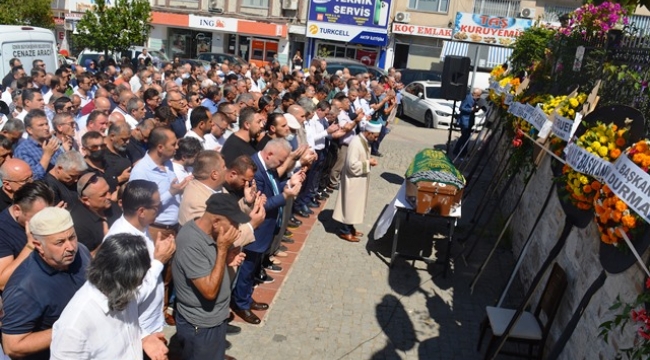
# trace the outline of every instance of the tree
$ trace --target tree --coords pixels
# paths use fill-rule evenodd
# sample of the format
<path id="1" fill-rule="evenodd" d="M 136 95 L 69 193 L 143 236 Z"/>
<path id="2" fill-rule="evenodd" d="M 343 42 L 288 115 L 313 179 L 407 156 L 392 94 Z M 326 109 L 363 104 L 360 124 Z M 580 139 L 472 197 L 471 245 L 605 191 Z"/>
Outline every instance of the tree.
<path id="1" fill-rule="evenodd" d="M 113 6 L 107 6 L 105 0 L 96 0 L 92 11 L 87 11 L 76 26 L 77 34 L 73 34 L 72 40 L 76 46 L 106 53 L 125 50 L 134 45 L 142 45 L 147 41 L 151 27 L 151 9 L 148 0 L 116 0 Z"/>
<path id="2" fill-rule="evenodd" d="M 54 29 L 54 24 L 53 15 L 51 9 L 51 0 L 22 0 L 18 1 L 10 0 L 0 0 L 0 24 L 11 25 L 27 25 Z"/>

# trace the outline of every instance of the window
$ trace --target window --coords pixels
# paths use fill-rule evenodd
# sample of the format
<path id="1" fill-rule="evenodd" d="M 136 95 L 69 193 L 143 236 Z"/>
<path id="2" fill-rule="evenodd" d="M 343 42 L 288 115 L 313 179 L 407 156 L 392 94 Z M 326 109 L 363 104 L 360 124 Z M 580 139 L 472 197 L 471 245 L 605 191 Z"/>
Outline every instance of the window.
<path id="1" fill-rule="evenodd" d="M 265 9 L 269 8 L 269 0 L 242 0 L 241 5 L 241 6 L 248 7 L 267 8 Z"/>
<path id="2" fill-rule="evenodd" d="M 426 98 L 431 99 L 440 99 L 442 98 L 441 91 L 441 87 L 439 86 L 427 86 L 426 89 Z"/>
<path id="3" fill-rule="evenodd" d="M 520 9 L 520 0 L 475 0 L 474 5 L 474 13 L 479 14 L 508 17 L 518 17 Z"/>
<path id="4" fill-rule="evenodd" d="M 409 0 L 408 8 L 410 9 L 422 11 L 447 13 L 449 5 L 449 0 Z"/>

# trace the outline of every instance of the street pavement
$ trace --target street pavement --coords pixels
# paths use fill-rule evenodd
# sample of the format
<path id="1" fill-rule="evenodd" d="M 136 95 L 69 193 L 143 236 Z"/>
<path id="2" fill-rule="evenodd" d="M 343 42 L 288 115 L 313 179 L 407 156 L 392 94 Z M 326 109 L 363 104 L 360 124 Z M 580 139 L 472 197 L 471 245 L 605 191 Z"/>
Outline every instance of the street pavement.
<path id="1" fill-rule="evenodd" d="M 452 263 L 447 278 L 443 278 L 443 266 L 398 258 L 393 267 L 389 266 L 393 226 L 381 240 L 368 239 L 383 209 L 393 198 L 403 180 L 404 173 L 416 153 L 423 148 L 444 144 L 447 139 L 447 131 L 426 129 L 398 119 L 380 147 L 383 155 L 371 175 L 371 190 L 364 224 L 356 228 L 366 234 L 360 243 L 347 243 L 335 235 L 337 225 L 331 218 L 336 196 L 336 191 L 326 205 L 273 302 L 264 322 L 257 326 L 235 323 L 243 328 L 240 334 L 227 337 L 233 347 L 226 353 L 239 359 L 477 359 L 483 357 L 476 349 L 479 325 L 485 314 L 485 306 L 496 302 L 514 264 L 513 255 L 508 248 L 499 248 L 472 295 L 469 288 L 471 280 L 494 240 L 485 238 L 480 240 L 467 265 L 460 256 L 465 247 L 458 242 L 454 242 L 451 249 Z M 447 231 L 445 221 L 412 216 L 400 229 L 400 249 L 411 254 L 421 250 L 423 255 L 436 255 L 443 258 L 446 251 L 446 241 L 438 239 Z M 456 229 L 460 236 L 466 230 L 477 200 L 470 198 L 463 203 L 463 216 Z M 479 198 L 487 181 L 477 185 L 472 197 Z M 165 328 L 168 335 L 173 334 L 173 328 Z"/>

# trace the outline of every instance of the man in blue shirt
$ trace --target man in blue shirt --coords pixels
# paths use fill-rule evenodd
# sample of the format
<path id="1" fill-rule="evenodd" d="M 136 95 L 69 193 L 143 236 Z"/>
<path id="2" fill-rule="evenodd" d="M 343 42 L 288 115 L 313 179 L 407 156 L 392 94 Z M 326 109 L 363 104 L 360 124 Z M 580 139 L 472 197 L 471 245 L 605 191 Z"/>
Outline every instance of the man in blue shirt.
<path id="1" fill-rule="evenodd" d="M 151 237 L 155 239 L 160 235 L 163 239 L 171 236 L 175 237 L 179 231 L 178 215 L 182 192 L 193 177 L 189 176 L 180 183 L 173 170 L 172 159 L 178 147 L 176 136 L 172 130 L 160 126 L 151 131 L 148 141 L 149 151 L 132 169 L 130 180 L 142 179 L 156 183 L 161 197 L 161 208 L 153 224 L 148 225 Z M 171 271 L 168 265 L 164 271 L 165 295 L 165 310 L 167 324 L 175 325 L 173 317 L 167 310 L 169 306 L 169 289 L 171 281 Z"/>
<path id="2" fill-rule="evenodd" d="M 63 153 L 64 149 L 59 139 L 52 136 L 46 115 L 44 111 L 39 109 L 33 109 L 25 117 L 24 121 L 25 127 L 29 137 L 23 141 L 19 143 L 14 152 L 15 157 L 24 161 L 29 164 L 34 176 L 34 180 L 39 180 L 44 178 L 46 173 L 53 167 L 59 155 Z"/>
<path id="3" fill-rule="evenodd" d="M 475 114 L 479 109 L 477 102 L 480 97 L 482 92 L 481 89 L 475 88 L 472 92 L 467 95 L 465 99 L 461 102 L 460 109 L 459 125 L 461 130 L 461 136 L 458 140 L 453 150 L 453 155 L 456 156 L 460 154 L 461 157 L 465 156 L 467 152 L 467 146 L 465 146 L 471 135 L 472 129 L 474 125 Z"/>
<path id="4" fill-rule="evenodd" d="M 32 360 L 49 359 L 49 348 L 52 338 L 52 326 L 57 321 L 63 310 L 75 293 L 86 281 L 86 270 L 90 262 L 90 252 L 82 245 L 78 244 L 71 217 L 67 210 L 54 207 L 47 207 L 33 216 L 29 223 L 29 229 L 33 238 L 27 240 L 33 244 L 34 250 L 16 270 L 9 280 L 3 293 L 4 313 L 2 320 L 2 341 L 4 350 L 9 357 Z"/>

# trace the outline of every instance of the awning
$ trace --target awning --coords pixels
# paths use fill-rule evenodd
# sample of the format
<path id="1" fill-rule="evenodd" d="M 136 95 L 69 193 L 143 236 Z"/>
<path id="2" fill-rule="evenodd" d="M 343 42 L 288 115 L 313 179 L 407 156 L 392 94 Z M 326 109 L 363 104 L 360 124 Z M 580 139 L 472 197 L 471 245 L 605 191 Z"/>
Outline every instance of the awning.
<path id="1" fill-rule="evenodd" d="M 448 41 L 444 41 L 442 50 L 441 61 L 444 61 L 444 57 L 448 55 L 463 56 L 467 56 L 467 53 L 469 45 L 468 43 Z"/>
<path id="2" fill-rule="evenodd" d="M 487 63 L 487 67 L 492 68 L 498 65 L 500 65 L 508 61 L 508 59 L 512 53 L 514 49 L 502 47 L 490 46 L 488 52 Z"/>

